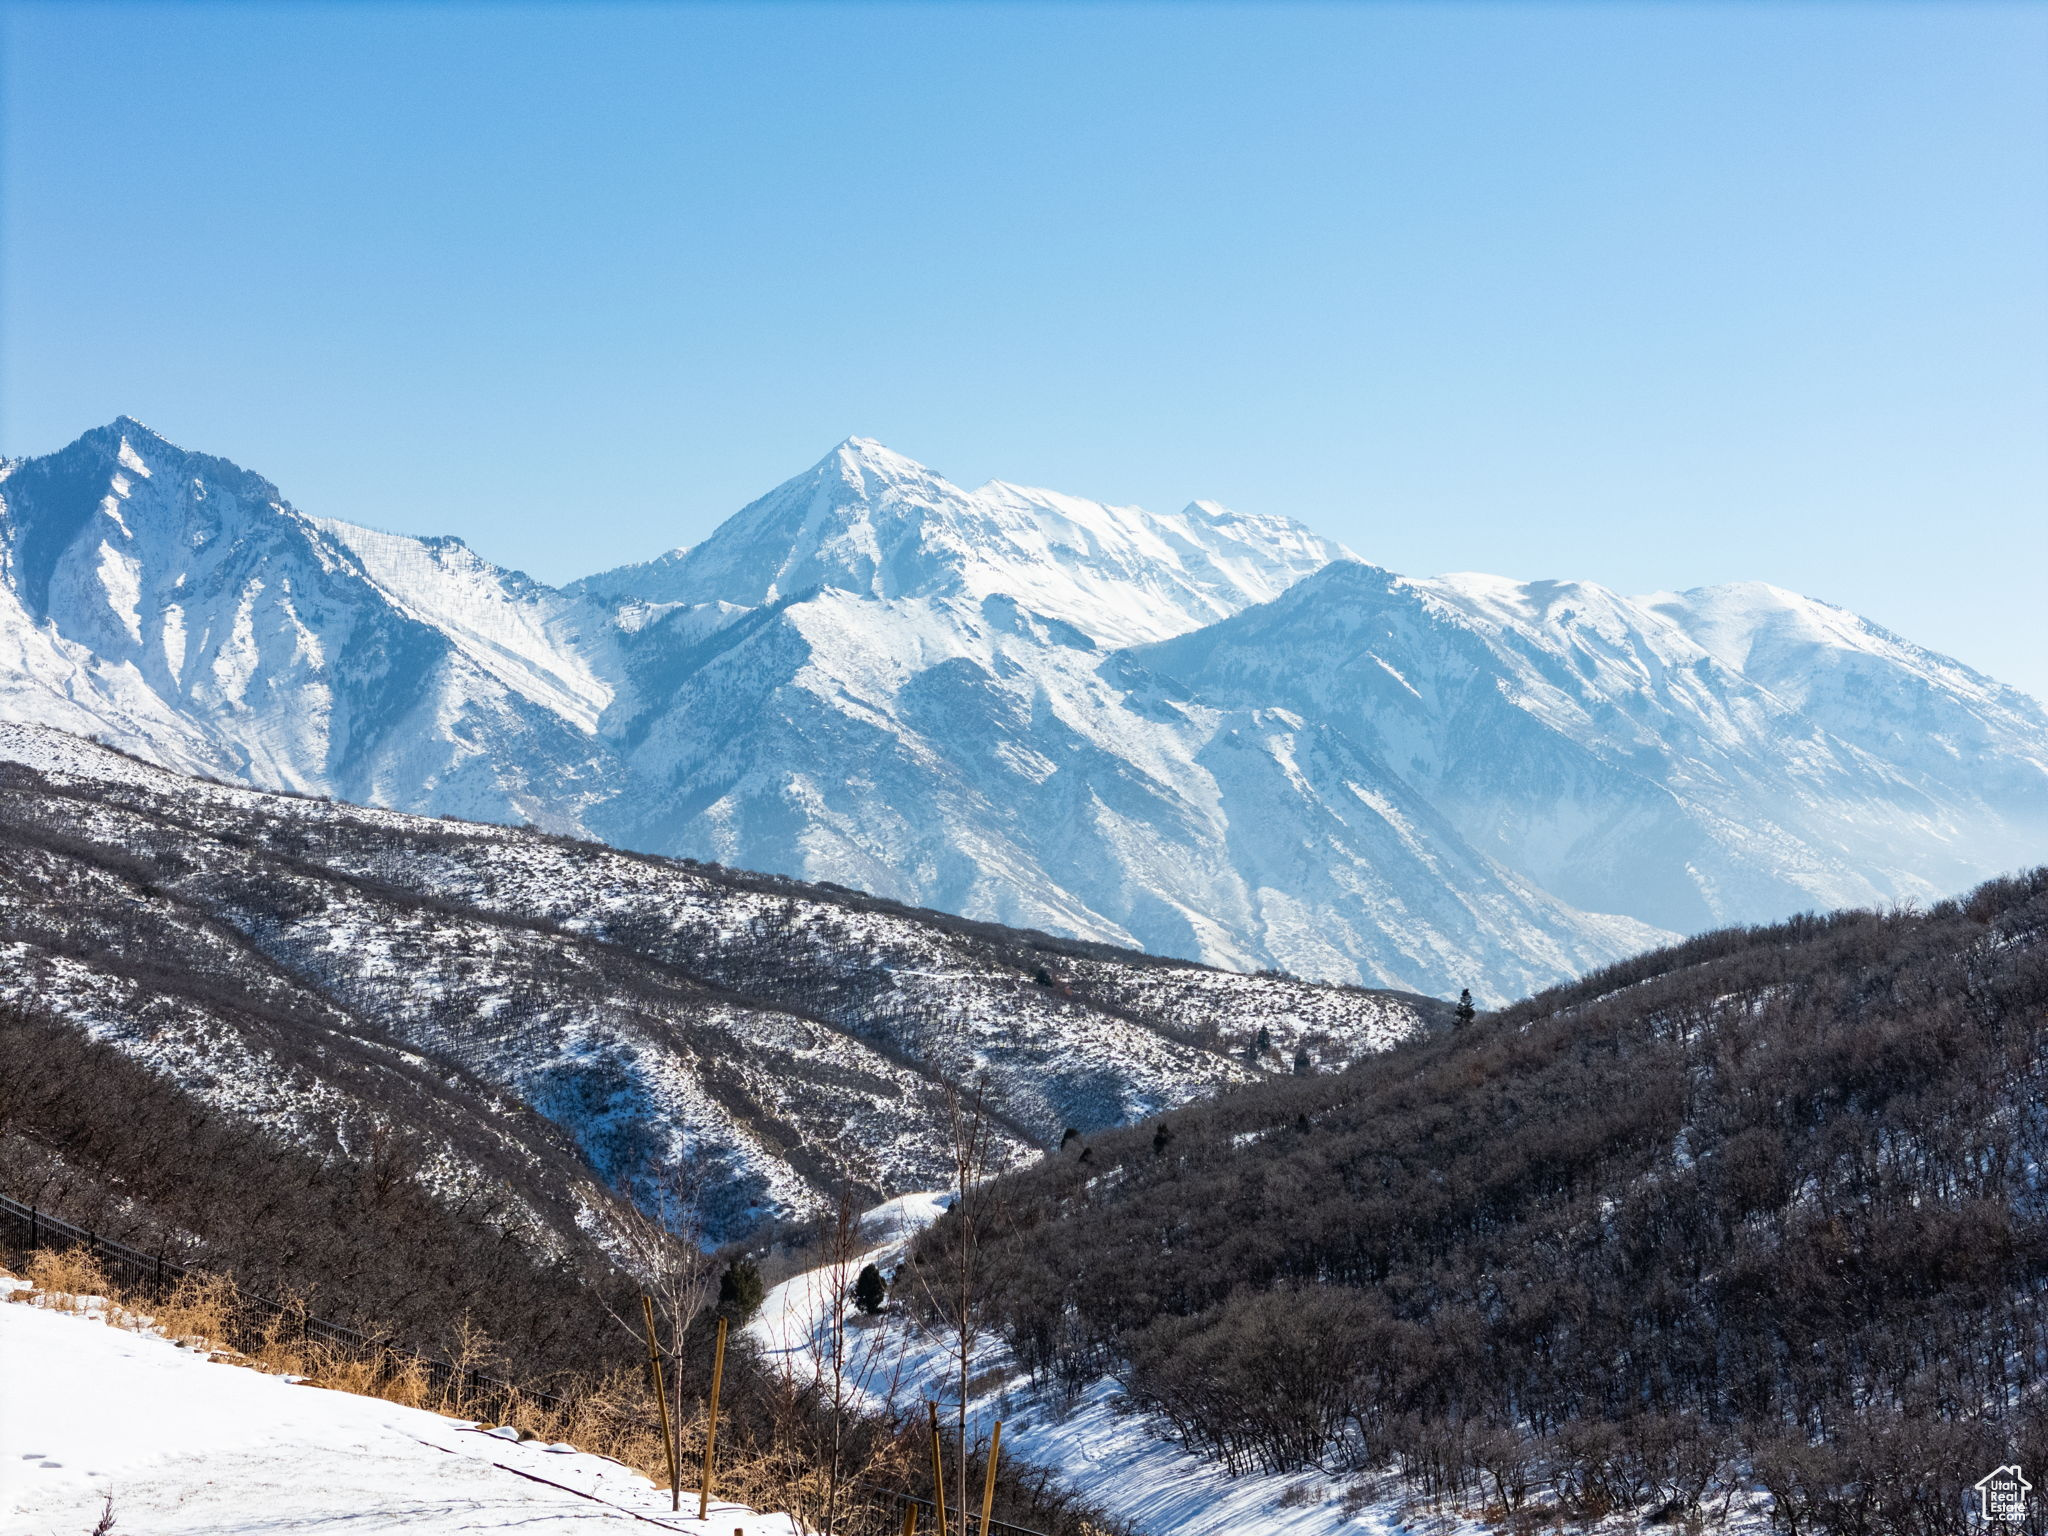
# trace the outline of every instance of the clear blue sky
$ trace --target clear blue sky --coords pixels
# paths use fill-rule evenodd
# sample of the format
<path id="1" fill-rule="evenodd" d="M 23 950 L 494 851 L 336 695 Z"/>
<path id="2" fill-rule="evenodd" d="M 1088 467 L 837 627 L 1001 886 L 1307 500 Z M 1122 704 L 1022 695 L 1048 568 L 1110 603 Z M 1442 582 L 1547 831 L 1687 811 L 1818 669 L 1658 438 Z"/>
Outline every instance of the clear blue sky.
<path id="1" fill-rule="evenodd" d="M 269 475 L 304 509 L 416 532 L 458 532 L 488 556 L 556 581 L 686 542 L 850 433 L 876 436 L 969 485 L 996 476 L 1164 508 L 1198 496 L 1298 516 L 1395 569 L 1586 577 L 1631 590 L 1761 577 L 1842 602 L 2041 694 L 2048 677 L 2048 6 L 1781 4 L 1074 5 L 0 4 L 5 50 L 0 257 L 0 452 L 44 452 L 122 411 Z"/>

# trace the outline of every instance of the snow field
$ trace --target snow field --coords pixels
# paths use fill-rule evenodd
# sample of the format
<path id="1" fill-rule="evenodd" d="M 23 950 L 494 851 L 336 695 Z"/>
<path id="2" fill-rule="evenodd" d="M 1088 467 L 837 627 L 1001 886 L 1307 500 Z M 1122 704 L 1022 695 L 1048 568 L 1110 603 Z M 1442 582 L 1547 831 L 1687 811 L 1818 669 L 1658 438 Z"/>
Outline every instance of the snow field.
<path id="1" fill-rule="evenodd" d="M 694 1519 L 695 1495 L 684 1492 L 684 1517 L 670 1514 L 668 1493 L 620 1464 L 564 1446 L 525 1442 L 432 1412 L 324 1389 L 208 1359 L 161 1338 L 107 1325 L 100 1316 L 18 1303 L 0 1306 L 0 1536 L 65 1536 L 90 1532 L 110 1499 L 120 1536 L 224 1536 L 228 1533 L 403 1532 L 427 1536 L 516 1530 L 528 1536 L 649 1527 L 713 1536 L 800 1536 L 790 1518 L 714 1500 L 708 1521 Z"/>

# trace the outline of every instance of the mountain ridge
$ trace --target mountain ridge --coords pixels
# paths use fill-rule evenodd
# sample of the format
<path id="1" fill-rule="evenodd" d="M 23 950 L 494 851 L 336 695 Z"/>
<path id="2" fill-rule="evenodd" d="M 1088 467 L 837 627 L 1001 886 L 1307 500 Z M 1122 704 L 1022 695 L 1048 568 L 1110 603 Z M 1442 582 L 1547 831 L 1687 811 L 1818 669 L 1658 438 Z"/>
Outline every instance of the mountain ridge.
<path id="1" fill-rule="evenodd" d="M 676 1165 L 696 1170 L 714 1236 L 738 1236 L 762 1220 L 825 1208 L 843 1187 L 877 1199 L 942 1182 L 947 1086 L 984 1079 L 1005 1160 L 1058 1141 L 1064 1128 L 1113 1125 L 1285 1067 L 1297 1049 L 1328 1070 L 1440 1021 L 1445 1009 L 1422 998 L 1250 976 L 921 911 L 830 887 L 644 855 L 498 825 L 430 818 L 183 777 L 49 728 L 0 723 L 0 1001 L 115 1048 L 150 1071 L 191 1087 L 224 1116 L 253 1117 L 315 1153 L 356 1144 L 393 1111 L 446 1167 L 450 1197 L 501 1187 L 516 1219 L 572 1245 L 563 1223 L 604 1222 L 606 1201 L 563 1171 L 565 1154 L 599 1190 L 633 1189 Z M 1272 1051 L 1246 1050 L 1263 1027 Z"/>
<path id="2" fill-rule="evenodd" d="M 504 821 L 864 887 L 900 899 L 1218 962 L 1502 1001 L 1679 932 L 1821 907 L 1929 899 L 2048 852 L 2048 712 L 2018 692 L 1829 606 L 1754 584 L 1628 598 L 1588 582 L 1395 576 L 1295 523 L 1199 503 L 1162 515 L 994 480 L 971 492 L 869 439 L 851 438 L 690 547 L 554 588 L 494 564 L 461 541 L 391 533 L 297 511 L 270 482 L 119 419 L 0 477 L 0 714 L 101 735 L 177 768 L 399 808 Z"/>

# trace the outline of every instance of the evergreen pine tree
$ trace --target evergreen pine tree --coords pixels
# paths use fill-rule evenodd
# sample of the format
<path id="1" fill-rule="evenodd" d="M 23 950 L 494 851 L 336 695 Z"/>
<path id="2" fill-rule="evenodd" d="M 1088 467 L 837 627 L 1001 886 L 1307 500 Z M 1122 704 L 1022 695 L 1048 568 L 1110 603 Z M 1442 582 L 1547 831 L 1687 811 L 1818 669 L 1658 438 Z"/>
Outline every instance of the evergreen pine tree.
<path id="1" fill-rule="evenodd" d="M 853 1289 L 853 1300 L 858 1310 L 865 1315 L 874 1315 L 881 1311 L 887 1300 L 887 1286 L 877 1266 L 870 1262 L 858 1274 Z"/>
<path id="2" fill-rule="evenodd" d="M 1262 1025 L 1259 1030 L 1256 1045 L 1257 1053 L 1262 1056 L 1273 1048 L 1272 1036 L 1268 1027 Z"/>
<path id="3" fill-rule="evenodd" d="M 1156 1129 L 1153 1141 L 1153 1150 L 1156 1155 L 1163 1155 L 1172 1139 L 1174 1134 L 1163 1120 Z"/>
<path id="4" fill-rule="evenodd" d="M 1306 1047 L 1299 1047 L 1293 1059 L 1293 1070 L 1295 1075 L 1302 1076 L 1310 1075 L 1313 1069 L 1312 1061 Z"/>
<path id="5" fill-rule="evenodd" d="M 1476 1016 L 1476 1009 L 1469 989 L 1462 989 L 1455 1015 L 1458 1023 L 1461 1027 L 1470 1024 Z"/>
<path id="6" fill-rule="evenodd" d="M 716 1312 L 741 1327 L 758 1312 L 765 1297 L 766 1288 L 758 1268 L 752 1259 L 742 1256 L 733 1260 L 721 1276 Z"/>

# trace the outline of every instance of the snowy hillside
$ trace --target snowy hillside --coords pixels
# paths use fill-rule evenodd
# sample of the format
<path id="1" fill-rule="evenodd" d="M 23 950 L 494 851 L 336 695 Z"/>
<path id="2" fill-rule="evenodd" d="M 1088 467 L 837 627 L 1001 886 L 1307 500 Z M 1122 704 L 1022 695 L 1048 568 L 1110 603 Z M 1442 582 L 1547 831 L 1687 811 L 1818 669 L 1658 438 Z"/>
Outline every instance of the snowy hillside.
<path id="1" fill-rule="evenodd" d="M 1218 964 L 1500 1002 L 1680 932 L 1818 906 L 1925 898 L 2048 854 L 2048 716 L 2035 701 L 1829 606 L 1761 585 L 1629 599 L 1587 584 L 1462 575 L 1415 581 L 1371 568 L 1296 523 L 1199 504 L 1165 515 L 997 482 L 969 491 L 871 441 L 853 438 L 689 548 L 551 590 L 452 541 L 383 533 L 296 512 L 267 481 L 119 419 L 55 454 L 0 469 L 0 717 L 93 734 L 170 767 L 400 809 L 537 825 L 638 849 L 833 882 L 905 902 Z"/>
<path id="2" fill-rule="evenodd" d="M 987 1332 L 974 1348 L 973 1378 L 979 1383 L 969 1431 L 979 1441 L 1001 1420 L 1005 1453 L 1043 1469 L 1140 1536 L 1474 1536 L 1498 1528 L 1470 1498 L 1429 1499 L 1392 1477 L 1371 1477 L 1343 1468 L 1237 1472 L 1185 1449 L 1163 1418 L 1136 1410 L 1108 1375 L 1074 1395 L 1022 1368 L 998 1333 Z M 749 1330 L 767 1368 L 829 1393 L 835 1328 L 840 1329 L 841 1380 L 854 1402 L 876 1410 L 914 1411 L 923 1401 L 957 1402 L 957 1357 L 949 1353 L 950 1342 L 899 1302 L 874 1318 L 860 1318 L 849 1299 L 853 1278 L 870 1262 L 886 1275 L 897 1274 L 913 1237 L 951 1204 L 952 1194 L 932 1192 L 902 1198 L 866 1214 L 859 1251 L 795 1276 L 773 1288 Z M 1770 1527 L 1757 1499 L 1745 1498 L 1714 1528 L 1733 1536 L 1759 1536 Z M 1610 1522 L 1585 1523 L 1586 1536 L 1623 1536 L 1641 1528 L 1632 1515 L 1618 1515 Z"/>
<path id="3" fill-rule="evenodd" d="M 111 1509 L 115 1531 L 177 1536 L 310 1531 L 345 1527 L 436 1536 L 515 1529 L 541 1536 L 660 1527 L 701 1536 L 795 1536 L 790 1518 L 714 1501 L 709 1521 L 696 1521 L 694 1494 L 681 1517 L 670 1512 L 670 1495 L 616 1462 L 562 1446 L 500 1438 L 471 1423 L 373 1398 L 295 1384 L 285 1378 L 207 1359 L 168 1340 L 106 1325 L 94 1316 L 18 1303 L 0 1305 L 0 1356 L 7 1386 L 0 1394 L 0 1536 L 84 1535 Z"/>
<path id="4" fill-rule="evenodd" d="M 843 1183 L 877 1196 L 931 1184 L 947 1164 L 945 1091 L 985 1073 L 1009 1157 L 1058 1140 L 1064 1129 L 1117 1125 L 1289 1065 L 1298 1048 L 1326 1069 L 1406 1038 L 1442 1010 L 1422 999 L 1235 974 L 954 920 L 786 881 L 664 861 L 507 828 L 414 817 L 188 780 L 44 728 L 0 726 L 0 999 L 65 1021 L 239 1116 L 316 1151 L 355 1155 L 388 1118 L 425 1135 L 448 1197 L 490 1201 L 564 1251 L 610 1224 L 605 1186 L 640 1183 L 680 1164 L 702 1181 L 714 1236 L 737 1236 L 765 1217 L 811 1209 Z M 1261 1064 L 1245 1057 L 1262 1026 L 1275 1047 Z"/>

